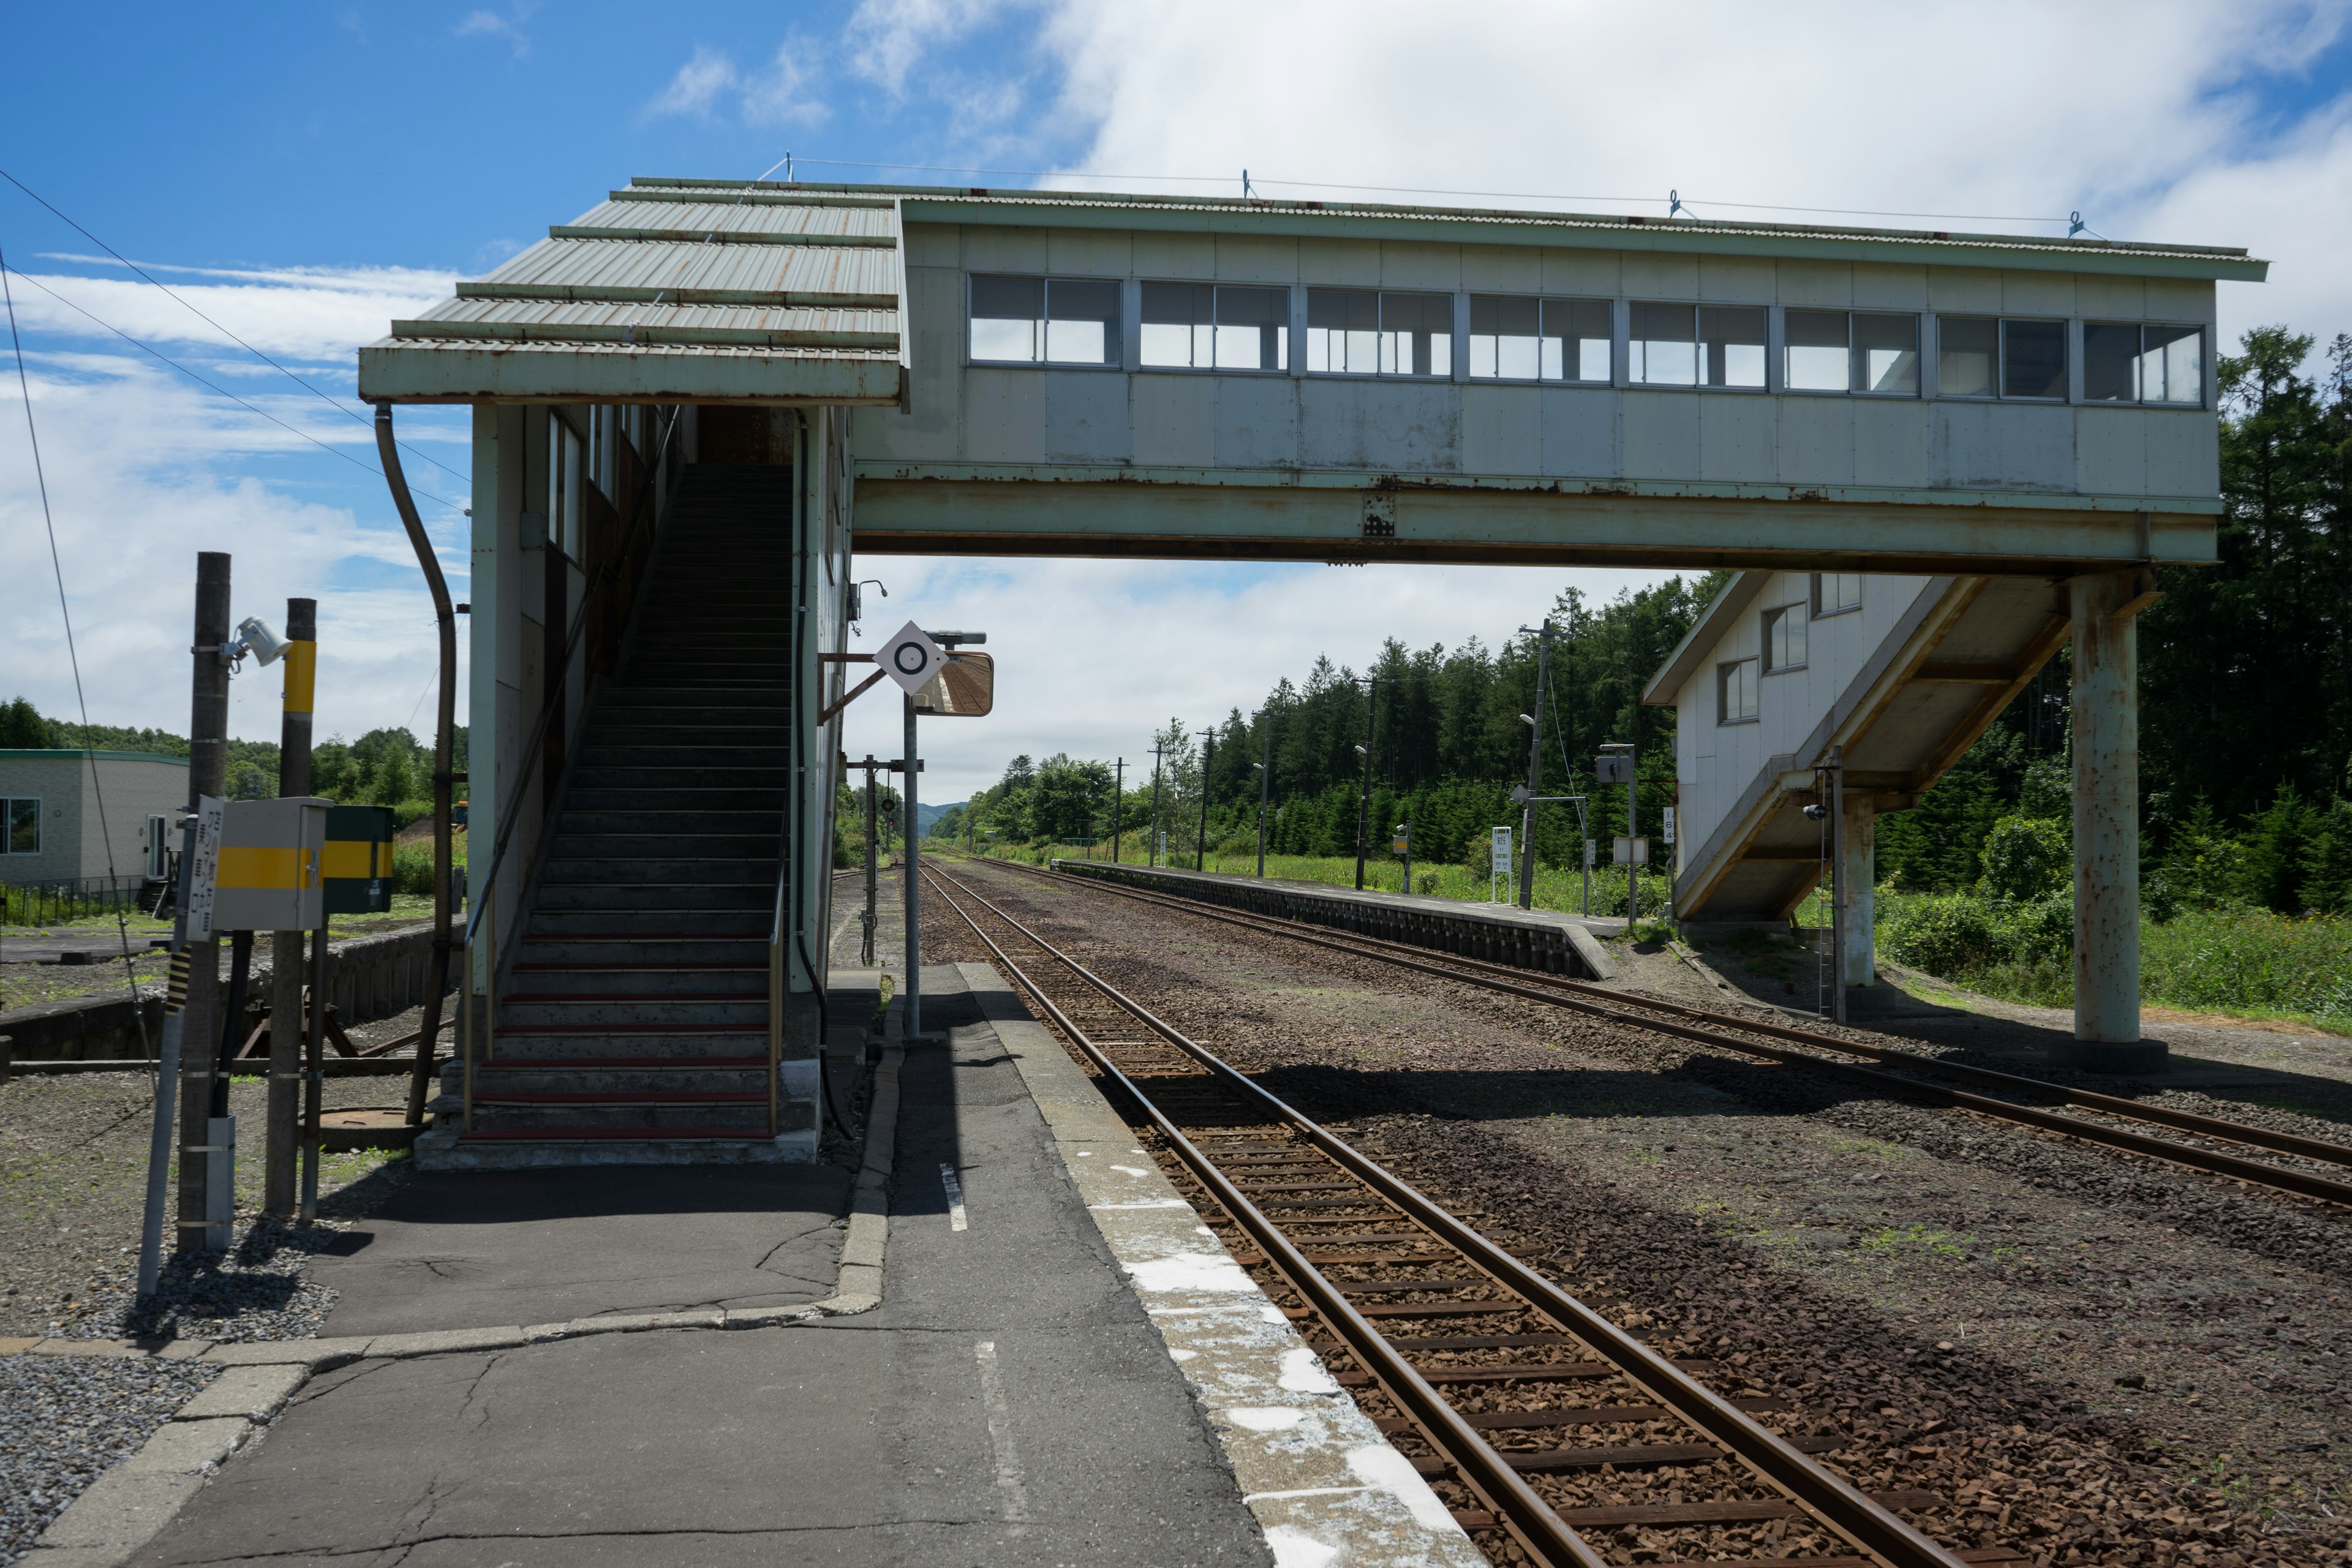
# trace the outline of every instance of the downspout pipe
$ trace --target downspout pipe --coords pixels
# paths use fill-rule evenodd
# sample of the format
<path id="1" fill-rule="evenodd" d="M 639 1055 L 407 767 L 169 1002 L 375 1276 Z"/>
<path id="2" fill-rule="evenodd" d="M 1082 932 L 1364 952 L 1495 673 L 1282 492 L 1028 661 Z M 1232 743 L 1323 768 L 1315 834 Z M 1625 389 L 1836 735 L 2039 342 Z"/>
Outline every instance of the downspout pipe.
<path id="1" fill-rule="evenodd" d="M 406 1109 L 406 1125 L 420 1126 L 429 1095 L 435 1053 L 440 1027 L 442 1002 L 448 986 L 452 953 L 453 785 L 452 774 L 457 671 L 455 611 L 444 574 L 420 518 L 401 466 L 389 401 L 376 403 L 374 426 L 379 455 L 391 493 L 432 595 L 437 623 L 439 671 L 433 783 L 434 832 L 434 936 L 430 968 Z"/>

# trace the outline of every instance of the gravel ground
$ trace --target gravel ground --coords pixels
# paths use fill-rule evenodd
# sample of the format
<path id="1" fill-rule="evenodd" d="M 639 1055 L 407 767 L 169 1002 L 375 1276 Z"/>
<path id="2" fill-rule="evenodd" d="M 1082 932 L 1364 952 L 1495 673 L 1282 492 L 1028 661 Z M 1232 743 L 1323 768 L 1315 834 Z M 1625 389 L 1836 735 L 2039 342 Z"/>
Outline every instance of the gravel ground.
<path id="1" fill-rule="evenodd" d="M 981 870 L 994 898 L 1311 1114 L 1340 1125 L 1449 1204 L 1507 1215 L 1515 1251 L 1687 1352 L 1749 1357 L 1741 1372 L 1798 1403 L 1797 1415 L 1870 1441 L 1869 1459 L 1845 1467 L 1870 1486 L 1967 1492 L 1994 1536 L 2061 1563 L 2344 1563 L 2352 1431 L 2352 1314 L 2346 1278 L 2352 1223 L 2337 1211 L 2000 1123 L 1882 1100 L 1810 1074 L 1083 890 L 1064 892 L 1011 872 Z M 959 925 L 927 921 L 928 961 L 985 956 Z"/>
<path id="2" fill-rule="evenodd" d="M 216 1369 L 194 1363 L 20 1355 L 0 1359 L 0 1565 L 20 1561 L 42 1529 L 106 1468 L 137 1449 L 150 1435 L 216 1374 Z"/>

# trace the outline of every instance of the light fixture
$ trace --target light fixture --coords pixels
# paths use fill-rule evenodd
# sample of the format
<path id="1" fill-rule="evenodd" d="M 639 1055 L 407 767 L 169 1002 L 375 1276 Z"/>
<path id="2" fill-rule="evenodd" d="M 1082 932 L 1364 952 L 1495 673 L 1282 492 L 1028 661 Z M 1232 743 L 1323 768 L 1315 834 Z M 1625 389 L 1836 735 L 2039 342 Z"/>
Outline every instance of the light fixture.
<path id="1" fill-rule="evenodd" d="M 258 617 L 248 617 L 238 625 L 236 640 L 219 646 L 219 657 L 228 663 L 233 672 L 240 668 L 243 658 L 251 653 L 264 668 L 273 664 L 285 655 L 291 645 Z"/>

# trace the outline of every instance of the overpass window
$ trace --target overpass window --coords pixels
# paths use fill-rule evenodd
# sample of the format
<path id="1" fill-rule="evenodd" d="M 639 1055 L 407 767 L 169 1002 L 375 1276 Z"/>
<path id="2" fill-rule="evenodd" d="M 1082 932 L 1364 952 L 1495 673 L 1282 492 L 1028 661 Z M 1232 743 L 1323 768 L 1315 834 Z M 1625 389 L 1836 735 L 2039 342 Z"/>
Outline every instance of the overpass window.
<path id="1" fill-rule="evenodd" d="M 2084 330 L 2084 401 L 2200 404 L 2202 400 L 2201 329 L 2192 327 L 2087 322 Z"/>
<path id="2" fill-rule="evenodd" d="M 974 276 L 971 281 L 971 356 L 975 360 L 1034 363 L 1114 364 L 1118 362 L 1120 284 L 1114 280 L 992 277 Z"/>
<path id="3" fill-rule="evenodd" d="M 1853 318 L 1853 390 L 1858 392 L 1916 396 L 1919 391 L 1918 319 L 1916 315 L 1856 313 Z"/>
<path id="4" fill-rule="evenodd" d="M 2060 321 L 2002 321 L 2002 363 L 2001 393 L 2004 397 L 2063 399 L 2067 395 L 2066 323 Z"/>
<path id="5" fill-rule="evenodd" d="M 1718 687 L 1719 723 L 1755 721 L 1758 717 L 1758 660 L 1754 658 L 1718 664 Z"/>
<path id="6" fill-rule="evenodd" d="M 1314 373 L 1450 377 L 1452 371 L 1452 295 L 1394 293 L 1362 290 L 1309 289 L 1307 370 Z"/>
<path id="7" fill-rule="evenodd" d="M 1812 616 L 1817 617 L 1848 612 L 1860 608 L 1863 595 L 1863 575 L 1859 574 L 1814 574 L 1812 577 Z"/>
<path id="8" fill-rule="evenodd" d="M 1474 295 L 1470 300 L 1469 375 L 1483 379 L 1608 382 L 1612 372 L 1612 308 L 1609 300 L 1550 300 Z"/>
<path id="9" fill-rule="evenodd" d="M 1698 312 L 1704 384 L 1717 387 L 1763 388 L 1766 384 L 1767 311 L 1763 307 L 1702 307 Z"/>
<path id="10" fill-rule="evenodd" d="M 1695 385 L 1697 379 L 1696 307 L 1686 305 L 1635 303 L 1632 304 L 1628 373 L 1631 383 L 1652 385 Z"/>
<path id="11" fill-rule="evenodd" d="M 1992 318 L 1943 317 L 1938 321 L 1938 384 L 1942 395 L 1949 396 L 1992 396 L 1994 392 L 1993 367 L 1997 353 L 1999 323 Z"/>
<path id="12" fill-rule="evenodd" d="M 1765 611 L 1762 627 L 1767 673 L 1804 667 L 1808 661 L 1808 620 L 1805 605 L 1800 603 Z"/>
<path id="13" fill-rule="evenodd" d="M 1286 369 L 1288 294 L 1284 289 L 1146 283 L 1142 287 L 1141 363 L 1154 367 L 1277 371 Z"/>
<path id="14" fill-rule="evenodd" d="M 1785 312 L 1784 385 L 1792 390 L 1845 391 L 1849 384 L 1849 324 L 1845 311 L 1801 310 L 1792 309 Z"/>

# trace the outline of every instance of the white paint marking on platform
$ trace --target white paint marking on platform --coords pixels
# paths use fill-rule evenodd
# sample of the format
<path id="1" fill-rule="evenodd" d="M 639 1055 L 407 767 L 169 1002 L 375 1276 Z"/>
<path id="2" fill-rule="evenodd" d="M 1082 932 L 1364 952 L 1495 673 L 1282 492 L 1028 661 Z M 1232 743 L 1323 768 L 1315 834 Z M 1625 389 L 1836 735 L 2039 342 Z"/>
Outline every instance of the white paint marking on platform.
<path id="1" fill-rule="evenodd" d="M 1236 1406 L 1226 1409 L 1225 1415 L 1234 1425 L 1255 1432 L 1284 1430 L 1299 1426 L 1307 1419 L 1306 1411 L 1294 1407 L 1274 1406 Z"/>
<path id="2" fill-rule="evenodd" d="M 1365 1482 L 1393 1494 L 1425 1529 L 1439 1530 L 1453 1522 L 1451 1511 L 1408 1460 L 1393 1447 L 1382 1444 L 1352 1448 L 1346 1456 L 1349 1469 Z"/>
<path id="3" fill-rule="evenodd" d="M 1340 1556 L 1340 1548 L 1328 1543 L 1290 1526 L 1277 1526 L 1265 1531 L 1265 1539 L 1275 1561 L 1276 1568 L 1325 1568 Z"/>
<path id="4" fill-rule="evenodd" d="M 1139 1290 L 1157 1294 L 1192 1291 L 1258 1294 L 1258 1287 L 1229 1255 L 1219 1253 L 1181 1253 L 1153 1259 L 1141 1259 L 1123 1265 Z"/>
<path id="5" fill-rule="evenodd" d="M 1339 1386 L 1329 1374 L 1314 1351 L 1308 1348 L 1298 1348 L 1285 1352 L 1282 1356 L 1278 1385 L 1286 1391 L 1304 1394 L 1339 1394 Z"/>
<path id="6" fill-rule="evenodd" d="M 963 1233 L 968 1227 L 968 1217 L 960 1184 L 952 1166 L 942 1163 L 940 1170 L 942 1183 L 949 1207 L 949 1215 L 951 1231 Z"/>
<path id="7" fill-rule="evenodd" d="M 1150 1173 L 1148 1170 L 1139 1167 L 1117 1163 L 1111 1163 L 1108 1168 L 1131 1176 L 1141 1178 Z"/>
<path id="8" fill-rule="evenodd" d="M 996 1480 L 1003 1501 L 1003 1515 L 1008 1522 L 1020 1523 L 1028 1518 L 1028 1503 L 1023 1474 L 1012 1437 L 1010 1415 L 994 1341 L 981 1341 L 975 1346 L 976 1362 L 995 1464 Z"/>

